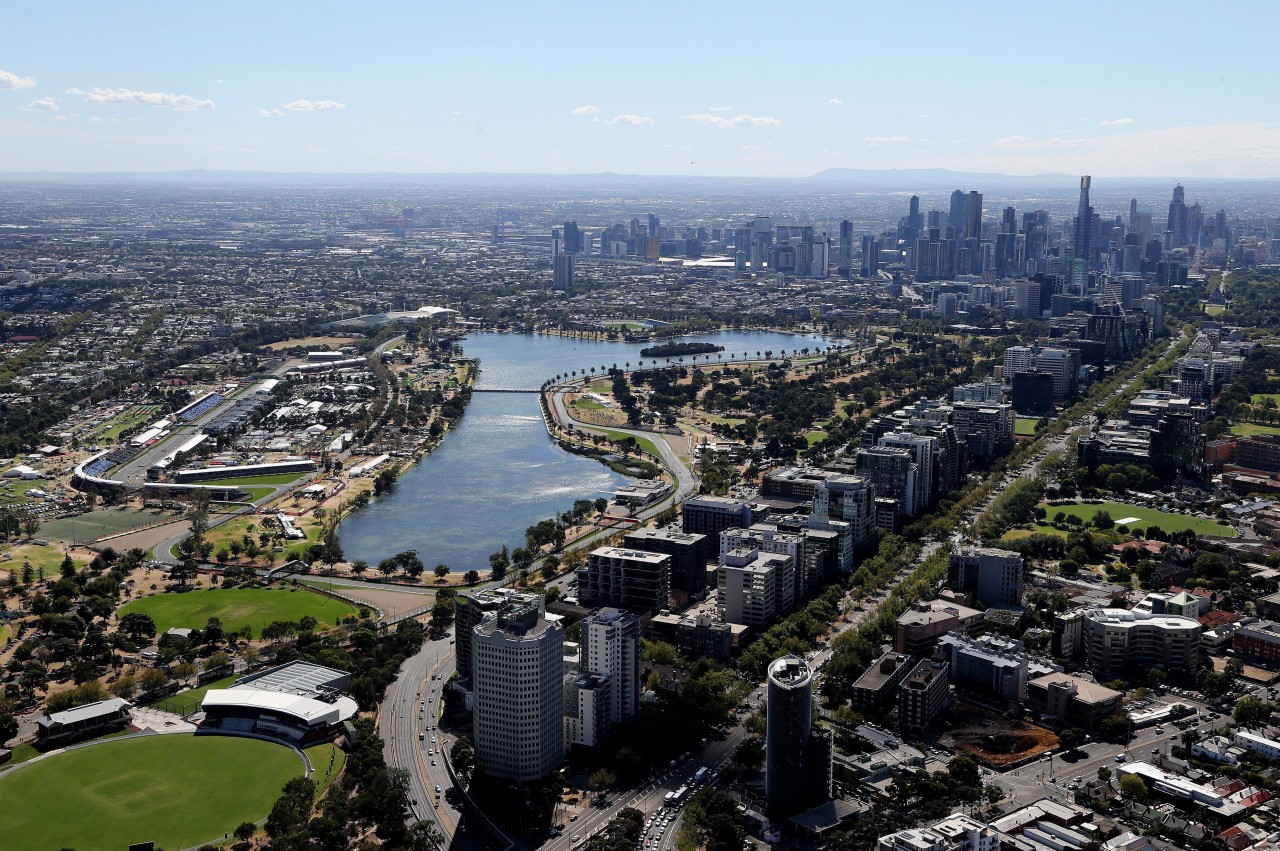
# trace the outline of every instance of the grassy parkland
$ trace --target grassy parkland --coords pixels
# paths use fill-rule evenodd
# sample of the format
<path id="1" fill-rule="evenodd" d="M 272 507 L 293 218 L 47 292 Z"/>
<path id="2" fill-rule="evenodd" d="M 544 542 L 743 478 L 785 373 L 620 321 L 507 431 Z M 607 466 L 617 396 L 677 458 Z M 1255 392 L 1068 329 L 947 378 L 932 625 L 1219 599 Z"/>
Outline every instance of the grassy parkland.
<path id="1" fill-rule="evenodd" d="M 1052 520 L 1060 511 L 1068 517 L 1076 516 L 1089 525 L 1098 511 L 1107 511 L 1117 527 L 1123 525 L 1133 529 L 1146 529 L 1153 525 L 1170 534 L 1187 530 L 1194 531 L 1197 535 L 1230 537 L 1235 534 L 1233 528 L 1208 519 L 1164 511 L 1133 504 L 1110 501 L 1097 502 L 1056 504 L 1042 504 L 1048 520 Z"/>
<path id="2" fill-rule="evenodd" d="M 128 603 L 118 611 L 120 617 L 137 611 L 151 616 L 160 635 L 171 627 L 203 628 L 211 617 L 218 617 L 226 631 L 236 631 L 248 626 L 256 637 L 260 637 L 263 627 L 275 621 L 297 621 L 308 615 L 314 618 L 324 627 L 333 627 L 356 610 L 351 605 L 298 587 L 282 586 L 270 588 L 198 589 L 180 593 L 165 593 L 142 598 Z"/>
<path id="3" fill-rule="evenodd" d="M 0 834 L 8 851 L 45 851 L 52 848 L 126 848 L 131 843 L 154 841 L 158 847 L 185 848 L 220 839 L 243 822 L 265 818 L 286 781 L 303 773 L 303 765 L 295 752 L 281 745 L 235 737 L 169 734 L 113 740 L 67 751 L 0 775 Z"/>

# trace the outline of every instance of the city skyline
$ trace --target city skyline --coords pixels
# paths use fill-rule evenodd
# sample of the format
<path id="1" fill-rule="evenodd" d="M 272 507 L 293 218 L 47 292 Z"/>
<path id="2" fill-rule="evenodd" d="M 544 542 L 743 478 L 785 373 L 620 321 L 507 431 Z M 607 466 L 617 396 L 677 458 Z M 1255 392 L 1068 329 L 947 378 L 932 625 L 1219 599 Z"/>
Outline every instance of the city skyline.
<path id="1" fill-rule="evenodd" d="M 840 4 L 812 3 L 794 26 L 720 7 L 690 7 L 614 23 L 595 7 L 570 4 L 547 10 L 506 3 L 482 17 L 459 9 L 368 11 L 354 19 L 346 7 L 281 5 L 214 19 L 197 9 L 141 4 L 129 19 L 83 3 L 56 12 L 30 6 L 9 12 L 12 32 L 55 33 L 54 39 L 16 39 L 0 62 L 0 157 L 6 171 L 158 171 L 190 169 L 337 172 L 433 172 L 617 173 L 689 176 L 798 177 L 833 168 L 942 168 L 1021 175 L 1054 172 L 1110 177 L 1265 178 L 1280 176 L 1280 124 L 1260 113 L 1250 80 L 1267 78 L 1266 40 L 1278 13 L 1267 3 L 1243 3 L 1235 18 L 1250 26 L 1206 27 L 1194 11 L 1149 4 L 1125 10 L 1090 2 L 1067 17 L 1013 15 L 993 4 L 980 4 L 964 17 L 928 3 L 907 21 L 887 15 L 856 15 Z"/>

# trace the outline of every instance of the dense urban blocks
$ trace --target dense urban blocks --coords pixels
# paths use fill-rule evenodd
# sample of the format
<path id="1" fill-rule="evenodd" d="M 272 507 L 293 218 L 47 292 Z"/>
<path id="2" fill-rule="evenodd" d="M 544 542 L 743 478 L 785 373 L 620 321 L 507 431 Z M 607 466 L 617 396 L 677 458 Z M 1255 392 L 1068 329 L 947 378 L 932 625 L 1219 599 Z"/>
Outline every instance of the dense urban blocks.
<path id="1" fill-rule="evenodd" d="M 136 611 L 152 616 L 160 636 L 171 627 L 202 629 L 211 617 L 220 617 L 225 632 L 233 632 L 250 626 L 255 636 L 260 636 L 263 628 L 274 621 L 298 621 L 309 614 L 324 627 L 334 626 L 355 609 L 349 604 L 301 589 L 283 588 L 237 589 L 198 589 L 183 593 L 166 593 L 143 598 L 126 604 L 116 613 L 121 617 Z"/>
<path id="2" fill-rule="evenodd" d="M 284 784 L 304 771 L 297 754 L 283 746 L 262 741 L 232 737 L 174 734 L 114 740 L 59 754 L 0 776 L 0 836 L 7 851 L 46 851 L 50 848 L 124 848 L 135 842 L 154 841 L 158 847 L 184 848 L 221 838 L 242 822 L 265 818 Z"/>

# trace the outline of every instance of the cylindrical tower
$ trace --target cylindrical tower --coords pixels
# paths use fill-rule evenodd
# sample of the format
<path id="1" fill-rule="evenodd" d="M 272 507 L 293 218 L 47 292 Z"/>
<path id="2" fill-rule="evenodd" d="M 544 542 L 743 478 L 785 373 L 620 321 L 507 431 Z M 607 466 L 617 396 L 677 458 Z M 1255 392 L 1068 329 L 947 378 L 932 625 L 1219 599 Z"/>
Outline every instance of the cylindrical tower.
<path id="1" fill-rule="evenodd" d="M 804 659 L 793 655 L 776 659 L 768 668 L 768 711 L 767 715 L 765 792 L 770 815 L 789 816 L 804 810 L 808 793 L 808 777 L 805 764 L 812 719 L 812 670 Z"/>

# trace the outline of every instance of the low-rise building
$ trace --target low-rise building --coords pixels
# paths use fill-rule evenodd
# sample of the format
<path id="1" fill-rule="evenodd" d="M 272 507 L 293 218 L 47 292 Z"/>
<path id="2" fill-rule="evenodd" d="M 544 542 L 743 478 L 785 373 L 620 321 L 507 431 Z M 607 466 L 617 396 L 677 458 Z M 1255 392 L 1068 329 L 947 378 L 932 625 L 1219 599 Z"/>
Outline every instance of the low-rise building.
<path id="1" fill-rule="evenodd" d="M 1102 720 L 1120 710 L 1123 700 L 1122 693 L 1083 678 L 1059 672 L 1028 680 L 1026 702 L 1028 707 L 1055 719 L 1063 725 L 1091 729 L 1096 729 Z"/>
<path id="2" fill-rule="evenodd" d="M 128 723 L 132 704 L 122 698 L 113 698 L 42 716 L 37 722 L 37 737 L 41 748 L 59 747 L 83 739 L 101 735 L 121 729 Z"/>
<path id="3" fill-rule="evenodd" d="M 1001 844 L 1001 835 L 988 825 L 965 815 L 953 815 L 929 827 L 907 829 L 883 836 L 877 840 L 876 851 L 999 851 Z"/>
<path id="4" fill-rule="evenodd" d="M 983 612 L 950 601 L 949 600 L 915 601 L 897 620 L 894 645 L 895 652 L 924 657 L 931 656 L 939 638 L 952 631 L 970 632 L 982 623 Z"/>
<path id="5" fill-rule="evenodd" d="M 899 685 L 913 667 L 912 657 L 902 653 L 888 652 L 873 662 L 853 684 L 851 696 L 851 704 L 854 709 L 862 713 L 877 713 L 889 707 L 895 701 Z"/>
<path id="6" fill-rule="evenodd" d="M 1240 653 L 1270 662 L 1280 661 L 1280 625 L 1272 621 L 1253 618 L 1247 618 L 1241 621 L 1234 634 L 1233 643 L 1236 650 Z"/>
<path id="7" fill-rule="evenodd" d="M 921 735 L 950 703 L 950 692 L 947 663 L 939 660 L 921 659 L 901 683 L 899 690 L 899 720 L 903 731 L 909 735 Z"/>

